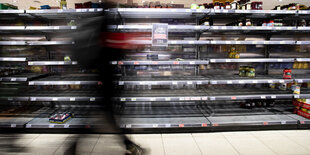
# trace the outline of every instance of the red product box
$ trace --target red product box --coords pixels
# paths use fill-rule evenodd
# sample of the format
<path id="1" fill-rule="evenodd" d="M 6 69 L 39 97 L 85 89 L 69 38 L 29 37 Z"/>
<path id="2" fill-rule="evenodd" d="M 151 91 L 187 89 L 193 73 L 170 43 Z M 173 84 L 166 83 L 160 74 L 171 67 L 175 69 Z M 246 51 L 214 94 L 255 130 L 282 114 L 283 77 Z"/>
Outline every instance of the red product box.
<path id="1" fill-rule="evenodd" d="M 310 110 L 310 105 L 302 102 L 296 101 L 298 100 L 293 100 L 293 106 L 294 104 L 297 108 L 298 107 Z"/>
<path id="2" fill-rule="evenodd" d="M 297 114 L 306 118 L 310 119 L 310 114 L 302 111 L 300 109 L 299 111 L 298 109 Z"/>

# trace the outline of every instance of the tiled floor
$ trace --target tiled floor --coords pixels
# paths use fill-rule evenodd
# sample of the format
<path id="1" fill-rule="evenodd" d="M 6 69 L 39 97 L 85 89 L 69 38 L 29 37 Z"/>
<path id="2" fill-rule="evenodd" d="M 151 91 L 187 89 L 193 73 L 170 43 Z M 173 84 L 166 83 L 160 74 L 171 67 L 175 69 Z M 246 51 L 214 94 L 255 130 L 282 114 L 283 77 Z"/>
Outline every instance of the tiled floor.
<path id="1" fill-rule="evenodd" d="M 261 155 L 310 155 L 310 130 L 290 130 L 288 131 L 262 131 L 240 132 L 228 132 L 180 134 L 140 134 L 128 135 L 128 137 L 141 146 L 147 148 L 152 155 L 239 155 L 250 155 L 254 154 Z M 25 154 L 30 155 L 34 154 L 41 155 L 62 155 L 73 142 L 77 139 L 77 135 L 59 134 L 28 134 L 8 135 L 0 134 L 0 154 Z M 79 136 L 79 142 L 77 146 L 77 150 L 78 154 L 96 155 L 103 154 L 111 155 L 125 154 L 124 146 L 118 136 L 114 135 L 105 135 L 93 134 L 91 135 L 87 135 Z M 9 153 L 3 153 L 11 146 L 3 147 L 12 142 L 15 144 L 12 151 Z"/>

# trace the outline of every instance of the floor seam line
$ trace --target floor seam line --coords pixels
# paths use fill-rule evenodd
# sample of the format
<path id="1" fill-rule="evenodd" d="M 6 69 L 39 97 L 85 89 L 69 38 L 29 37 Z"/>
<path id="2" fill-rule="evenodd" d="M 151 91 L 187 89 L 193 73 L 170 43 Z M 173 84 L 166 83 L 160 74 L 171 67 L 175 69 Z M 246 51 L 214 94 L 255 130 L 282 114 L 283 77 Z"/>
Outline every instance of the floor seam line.
<path id="1" fill-rule="evenodd" d="M 237 150 L 239 149 L 235 148 L 235 146 L 230 142 L 226 136 L 222 134 L 222 135 L 226 140 L 238 154 L 241 155 L 241 153 Z"/>
<path id="2" fill-rule="evenodd" d="M 99 139 L 100 139 L 101 135 L 99 135 L 96 142 L 92 148 L 90 152 L 90 154 L 92 154 L 94 149 L 98 143 Z"/>
<path id="3" fill-rule="evenodd" d="M 252 135 L 259 141 L 264 145 L 270 150 L 276 154 L 278 155 L 280 154 L 275 151 L 261 140 L 260 138 L 255 135 L 251 133 L 250 134 Z"/>
<path id="4" fill-rule="evenodd" d="M 281 133 L 282 135 L 286 137 L 290 140 L 294 142 L 298 145 L 307 150 L 310 151 L 310 149 L 307 148 L 303 146 L 293 139 L 284 134 Z"/>
<path id="5" fill-rule="evenodd" d="M 162 134 L 160 134 L 161 136 L 162 143 L 164 151 L 164 155 L 167 155 L 165 147 L 163 138 Z"/>
<path id="6" fill-rule="evenodd" d="M 56 150 L 53 154 L 54 155 L 63 145 L 64 147 L 64 145 L 66 141 L 70 136 L 71 135 L 68 135 L 63 142 Z M 70 145 L 71 145 L 71 144 L 70 143 Z M 65 149 L 65 151 L 66 151 L 66 150 Z M 75 149 L 75 151 L 76 151 L 76 150 Z"/>
<path id="7" fill-rule="evenodd" d="M 203 154 L 196 140 L 192 134 L 191 132 L 191 136 L 193 139 L 201 154 L 202 155 L 203 155 Z"/>

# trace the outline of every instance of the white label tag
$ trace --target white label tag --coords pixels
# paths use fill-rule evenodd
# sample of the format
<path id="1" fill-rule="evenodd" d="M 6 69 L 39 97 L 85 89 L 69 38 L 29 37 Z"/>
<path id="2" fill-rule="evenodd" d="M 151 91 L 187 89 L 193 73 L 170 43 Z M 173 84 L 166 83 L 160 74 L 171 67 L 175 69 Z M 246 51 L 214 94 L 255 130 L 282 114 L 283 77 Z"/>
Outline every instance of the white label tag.
<path id="1" fill-rule="evenodd" d="M 286 121 L 281 121 L 281 124 L 286 124 Z"/>
<path id="2" fill-rule="evenodd" d="M 92 9 L 89 9 L 89 12 L 94 12 L 96 10 Z"/>
<path id="3" fill-rule="evenodd" d="M 279 80 L 280 83 L 284 83 L 284 80 Z"/>
<path id="4" fill-rule="evenodd" d="M 131 101 L 136 101 L 136 98 L 131 98 Z"/>
<path id="5" fill-rule="evenodd" d="M 217 84 L 217 81 L 211 81 L 211 84 Z"/>
<path id="6" fill-rule="evenodd" d="M 35 97 L 31 97 L 30 100 L 31 101 L 36 101 L 36 98 Z"/>
<path id="7" fill-rule="evenodd" d="M 266 99 L 266 96 L 261 96 L 261 99 Z"/>
<path id="8" fill-rule="evenodd" d="M 232 84 L 232 81 L 227 81 L 227 84 Z"/>
<path id="9" fill-rule="evenodd" d="M 243 81 L 238 81 L 238 83 L 243 84 L 245 82 Z"/>
<path id="10" fill-rule="evenodd" d="M 192 81 L 188 81 L 187 84 L 190 85 L 194 83 Z"/>
<path id="11" fill-rule="evenodd" d="M 303 83 L 303 80 L 300 79 L 296 81 L 299 83 Z"/>
<path id="12" fill-rule="evenodd" d="M 49 124 L 49 128 L 54 128 L 54 124 Z"/>
<path id="13" fill-rule="evenodd" d="M 240 41 L 236 41 L 236 44 L 241 44 L 241 42 Z"/>
<path id="14" fill-rule="evenodd" d="M 58 101 L 58 98 L 52 98 L 52 101 Z"/>
<path id="15" fill-rule="evenodd" d="M 11 128 L 16 128 L 16 124 L 11 124 Z"/>
<path id="16" fill-rule="evenodd" d="M 172 82 L 173 85 L 177 85 L 177 82 Z"/>
<path id="17" fill-rule="evenodd" d="M 125 127 L 127 128 L 131 128 L 133 126 L 130 124 L 126 124 Z"/>
<path id="18" fill-rule="evenodd" d="M 277 59 L 278 62 L 283 62 L 283 59 Z"/>
<path id="19" fill-rule="evenodd" d="M 119 81 L 119 85 L 124 85 L 124 81 Z"/>
<path id="20" fill-rule="evenodd" d="M 156 101 L 156 98 L 150 98 L 150 101 Z"/>
<path id="21" fill-rule="evenodd" d="M 297 95 L 294 95 L 294 98 L 299 98 L 301 96 Z"/>
<path id="22" fill-rule="evenodd" d="M 80 85 L 81 83 L 81 81 L 75 81 L 74 84 L 76 85 Z"/>
<path id="23" fill-rule="evenodd" d="M 70 125 L 69 124 L 65 124 L 64 127 L 65 128 L 69 128 Z"/>
<path id="24" fill-rule="evenodd" d="M 189 41 L 189 44 L 194 44 L 194 41 Z"/>
<path id="25" fill-rule="evenodd" d="M 121 98 L 120 101 L 126 101 L 126 98 Z"/>
<path id="26" fill-rule="evenodd" d="M 217 98 L 213 97 L 210 97 L 210 100 L 215 100 Z"/>
<path id="27" fill-rule="evenodd" d="M 165 124 L 165 127 L 171 127 L 171 124 Z"/>
<path id="28" fill-rule="evenodd" d="M 231 62 L 231 60 L 230 59 L 226 59 L 225 62 Z"/>
<path id="29" fill-rule="evenodd" d="M 274 95 L 272 95 L 271 98 L 274 99 L 277 97 Z"/>
<path id="30" fill-rule="evenodd" d="M 26 128 L 31 128 L 32 125 L 30 124 L 26 124 Z"/>
<path id="31" fill-rule="evenodd" d="M 95 98 L 90 98 L 90 101 L 95 101 Z"/>
<path id="32" fill-rule="evenodd" d="M 16 78 L 11 78 L 11 81 L 16 81 Z"/>
<path id="33" fill-rule="evenodd" d="M 75 98 L 70 98 L 70 101 L 75 101 Z"/>
<path id="34" fill-rule="evenodd" d="M 287 42 L 283 41 L 280 41 L 280 44 L 285 44 Z"/>
<path id="35" fill-rule="evenodd" d="M 253 80 L 252 83 L 258 83 L 258 81 L 257 80 Z"/>
<path id="36" fill-rule="evenodd" d="M 58 30 L 59 28 L 59 26 L 54 26 L 54 29 Z"/>
<path id="37" fill-rule="evenodd" d="M 178 42 L 174 41 L 171 41 L 171 44 L 176 44 Z"/>
<path id="38" fill-rule="evenodd" d="M 231 44 L 231 41 L 226 41 L 226 44 Z"/>
<path id="39" fill-rule="evenodd" d="M 219 27 L 217 26 L 213 26 L 213 29 L 219 29 Z"/>
<path id="40" fill-rule="evenodd" d="M 268 83 L 273 83 L 273 80 L 268 80 Z"/>
<path id="41" fill-rule="evenodd" d="M 172 99 L 168 97 L 167 98 L 166 96 L 165 101 L 170 101 Z"/>
<path id="42" fill-rule="evenodd" d="M 208 100 L 208 97 L 201 97 L 201 100 Z"/>
<path id="43" fill-rule="evenodd" d="M 201 98 L 199 97 L 191 97 L 190 100 L 195 101 L 201 100 Z"/>
<path id="44" fill-rule="evenodd" d="M 189 64 L 195 64 L 195 62 L 194 61 L 190 61 Z"/>
<path id="45" fill-rule="evenodd" d="M 195 29 L 200 29 L 200 26 L 195 26 Z"/>
<path id="46" fill-rule="evenodd" d="M 153 124 L 153 127 L 156 128 L 158 127 L 158 124 Z"/>

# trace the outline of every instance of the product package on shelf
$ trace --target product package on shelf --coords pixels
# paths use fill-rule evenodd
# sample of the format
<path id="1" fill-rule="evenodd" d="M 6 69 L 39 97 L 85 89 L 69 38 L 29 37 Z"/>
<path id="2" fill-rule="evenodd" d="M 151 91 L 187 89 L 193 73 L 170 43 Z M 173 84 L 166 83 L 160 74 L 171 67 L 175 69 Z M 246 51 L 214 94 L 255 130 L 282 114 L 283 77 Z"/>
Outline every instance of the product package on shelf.
<path id="1" fill-rule="evenodd" d="M 66 122 L 73 117 L 74 117 L 74 114 L 70 112 L 65 112 L 63 113 L 55 114 L 50 117 L 49 120 L 50 123 L 55 123 L 62 124 Z"/>
<path id="2" fill-rule="evenodd" d="M 302 116 L 306 118 L 310 119 L 310 99 L 294 99 L 293 102 L 293 106 L 294 104 L 295 108 L 294 112 L 301 116 Z"/>

